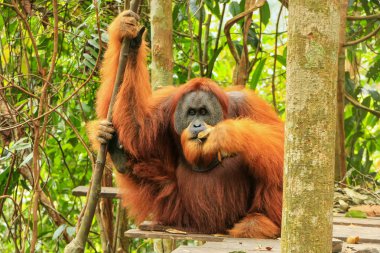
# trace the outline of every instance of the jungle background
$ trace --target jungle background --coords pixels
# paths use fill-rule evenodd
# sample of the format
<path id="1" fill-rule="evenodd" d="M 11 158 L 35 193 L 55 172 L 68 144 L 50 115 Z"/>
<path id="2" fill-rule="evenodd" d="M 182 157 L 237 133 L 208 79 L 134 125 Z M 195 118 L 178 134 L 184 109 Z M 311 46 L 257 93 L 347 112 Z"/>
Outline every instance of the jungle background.
<path id="1" fill-rule="evenodd" d="M 78 217 L 85 203 L 85 198 L 72 196 L 71 190 L 80 185 L 88 185 L 91 178 L 95 157 L 89 145 L 85 129 L 85 123 L 95 118 L 95 95 L 100 82 L 99 70 L 108 39 L 106 30 L 109 23 L 124 7 L 124 1 L 50 1 L 34 0 L 6 1 L 0 0 L 0 229 L 0 252 L 60 252 L 75 234 Z M 172 1 L 173 39 L 173 84 L 178 85 L 193 77 L 205 76 L 213 79 L 223 86 L 242 84 L 254 90 L 274 106 L 284 120 L 285 104 L 287 41 L 287 1 L 267 0 L 259 10 L 254 11 L 252 17 L 235 20 L 228 30 L 229 34 L 225 33 L 225 24 L 247 10 L 245 1 L 231 0 L 216 1 L 208 0 Z M 345 138 L 343 152 L 337 152 L 337 160 L 343 157 L 345 163 L 339 166 L 340 173 L 336 173 L 337 198 L 335 211 L 347 211 L 346 205 L 380 203 L 380 54 L 380 42 L 378 32 L 380 28 L 380 2 L 376 0 L 348 0 L 344 69 L 343 112 L 344 128 L 336 132 Z M 112 203 L 101 202 L 89 238 L 90 242 L 89 251 L 102 251 L 102 242 L 112 226 L 105 224 L 116 217 L 117 199 Z M 131 252 L 152 252 L 152 240 L 135 240 L 128 245 Z M 151 23 L 149 19 L 151 3 L 144 0 L 139 8 L 142 22 L 149 32 Z M 245 56 L 245 74 L 234 78 L 234 73 Z M 110 215 L 100 214 L 104 204 L 112 211 Z M 108 175 L 112 178 L 112 170 L 108 167 Z"/>

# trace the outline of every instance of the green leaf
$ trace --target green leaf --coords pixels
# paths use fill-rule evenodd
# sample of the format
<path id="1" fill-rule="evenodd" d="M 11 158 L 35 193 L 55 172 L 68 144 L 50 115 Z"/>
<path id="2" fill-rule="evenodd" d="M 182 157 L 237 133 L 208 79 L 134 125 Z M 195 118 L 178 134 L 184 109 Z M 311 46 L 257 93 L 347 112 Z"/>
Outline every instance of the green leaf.
<path id="1" fill-rule="evenodd" d="M 211 68 L 213 68 L 214 65 L 216 60 L 222 50 L 223 50 L 224 46 L 228 43 L 225 43 L 217 49 L 215 53 L 216 54 L 213 54 L 208 65 Z M 210 78 L 211 77 L 211 73 L 209 73 Z M 211 69 L 210 72 L 212 72 Z"/>
<path id="2" fill-rule="evenodd" d="M 93 68 L 96 64 L 96 62 L 89 54 L 85 53 L 83 55 L 86 60 L 90 63 L 91 68 Z"/>
<path id="3" fill-rule="evenodd" d="M 0 27 L 4 27 L 4 20 L 2 16 L 0 14 Z"/>
<path id="4" fill-rule="evenodd" d="M 0 189 L 1 193 L 3 193 L 5 185 L 6 185 L 6 181 L 8 177 L 9 173 L 9 167 L 8 167 L 0 173 Z"/>
<path id="5" fill-rule="evenodd" d="M 27 156 L 26 156 L 22 163 L 18 166 L 21 167 L 25 165 L 31 161 L 33 157 L 33 152 L 32 152 Z"/>
<path id="6" fill-rule="evenodd" d="M 29 148 L 31 148 L 31 143 L 25 142 L 26 141 L 29 139 L 26 137 L 22 137 L 24 138 L 21 138 L 11 146 L 9 150 L 12 151 L 16 151 L 23 150 Z"/>
<path id="7" fill-rule="evenodd" d="M 55 240 L 62 234 L 65 229 L 67 225 L 65 224 L 61 224 L 63 225 L 60 225 L 54 233 L 52 239 Z"/>
<path id="8" fill-rule="evenodd" d="M 277 58 L 277 61 L 281 63 L 285 68 L 286 66 L 286 57 L 285 57 L 281 55 L 277 55 L 276 60 Z"/>
<path id="9" fill-rule="evenodd" d="M 88 42 L 89 44 L 98 49 L 99 49 L 99 43 L 94 39 L 89 39 Z"/>
<path id="10" fill-rule="evenodd" d="M 259 41 L 259 39 L 253 26 L 251 26 L 248 32 L 248 35 L 247 40 L 250 45 L 255 48 L 257 48 Z"/>
<path id="11" fill-rule="evenodd" d="M 258 83 L 260 77 L 265 65 L 266 59 L 266 58 L 262 59 L 261 59 L 254 71 L 251 80 L 250 85 L 250 89 L 255 90 Z"/>
<path id="12" fill-rule="evenodd" d="M 234 16 L 235 16 L 242 12 L 241 8 L 240 7 L 239 3 L 235 2 L 231 2 L 229 5 L 229 12 Z"/>
<path id="13" fill-rule="evenodd" d="M 5 150 L 3 155 L 5 155 L 0 157 L 0 161 L 5 161 L 9 159 L 12 155 L 12 153 L 7 150 Z"/>
<path id="14" fill-rule="evenodd" d="M 369 79 L 373 79 L 371 80 L 375 81 L 379 78 L 380 72 L 380 60 L 377 60 L 369 69 L 367 73 L 366 72 L 366 77 Z"/>
<path id="15" fill-rule="evenodd" d="M 205 18 L 205 10 L 203 6 L 199 6 L 199 2 L 198 4 L 197 0 L 190 0 L 189 3 L 190 12 L 195 18 L 199 20 L 199 22 L 203 23 Z"/>
<path id="16" fill-rule="evenodd" d="M 367 214 L 365 212 L 357 210 L 352 210 L 348 211 L 345 215 L 345 217 L 358 218 L 367 218 Z"/>
<path id="17" fill-rule="evenodd" d="M 243 47 L 240 43 L 239 41 L 234 40 L 233 43 L 238 53 L 238 55 L 241 55 L 242 53 Z"/>
<path id="18" fill-rule="evenodd" d="M 89 52 L 93 58 L 94 59 L 96 59 L 98 56 L 98 52 L 91 47 L 87 46 L 86 45 L 86 50 L 89 51 Z"/>
<path id="19" fill-rule="evenodd" d="M 76 228 L 71 226 L 67 226 L 66 231 L 69 236 L 73 236 L 75 234 L 76 230 Z"/>
<path id="20" fill-rule="evenodd" d="M 286 45 L 283 51 L 283 57 L 287 58 L 287 47 Z"/>
<path id="21" fill-rule="evenodd" d="M 380 93 L 378 91 L 370 89 L 367 90 L 368 92 L 374 100 L 380 102 Z"/>
<path id="22" fill-rule="evenodd" d="M 354 96 L 355 87 L 355 83 L 354 82 L 350 77 L 348 72 L 346 72 L 345 75 L 345 89 L 350 95 Z"/>
<path id="23" fill-rule="evenodd" d="M 22 180 L 24 179 L 20 180 L 21 181 L 21 185 L 22 185 L 24 189 L 30 191 L 31 189 L 27 183 L 26 184 L 26 180 Z"/>
<path id="24" fill-rule="evenodd" d="M 179 20 L 179 11 L 180 5 L 177 4 L 176 6 L 175 4 L 172 12 L 172 16 L 173 24 L 174 27 L 178 25 L 178 23 L 182 20 Z"/>
<path id="25" fill-rule="evenodd" d="M 206 0 L 205 2 L 207 7 L 211 12 L 213 14 L 220 19 L 221 15 L 220 10 L 219 3 L 223 3 L 221 1 L 217 2 L 217 1 L 210 0 Z M 215 6 L 214 4 L 215 1 Z"/>
<path id="26" fill-rule="evenodd" d="M 260 13 L 262 22 L 266 25 L 269 23 L 271 12 L 270 14 L 270 10 L 268 2 L 266 1 L 264 5 L 260 8 Z"/>

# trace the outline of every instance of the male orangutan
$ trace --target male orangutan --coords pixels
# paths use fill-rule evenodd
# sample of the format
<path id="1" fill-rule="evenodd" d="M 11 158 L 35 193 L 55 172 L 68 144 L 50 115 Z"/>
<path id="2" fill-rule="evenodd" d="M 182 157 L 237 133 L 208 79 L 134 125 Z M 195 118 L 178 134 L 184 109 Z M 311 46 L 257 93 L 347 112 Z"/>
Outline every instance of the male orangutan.
<path id="1" fill-rule="evenodd" d="M 97 96 L 97 115 L 100 121 L 93 122 L 89 128 L 89 134 L 94 146 L 102 142 L 110 141 L 108 150 L 117 172 L 116 178 L 121 191 L 123 202 L 128 208 L 130 215 L 140 222 L 147 218 L 165 225 L 190 232 L 205 233 L 227 233 L 235 237 L 273 238 L 280 236 L 282 200 L 283 152 L 283 124 L 271 106 L 251 92 L 243 89 L 225 92 L 214 81 L 204 78 L 196 78 L 179 87 L 164 87 L 152 93 L 146 62 L 146 45 L 138 26 L 138 16 L 130 11 L 125 11 L 118 16 L 109 27 L 109 43 L 102 66 L 102 83 Z M 132 51 L 129 56 L 124 79 L 114 106 L 112 123 L 105 120 L 117 71 L 121 42 L 124 37 L 132 39 Z"/>

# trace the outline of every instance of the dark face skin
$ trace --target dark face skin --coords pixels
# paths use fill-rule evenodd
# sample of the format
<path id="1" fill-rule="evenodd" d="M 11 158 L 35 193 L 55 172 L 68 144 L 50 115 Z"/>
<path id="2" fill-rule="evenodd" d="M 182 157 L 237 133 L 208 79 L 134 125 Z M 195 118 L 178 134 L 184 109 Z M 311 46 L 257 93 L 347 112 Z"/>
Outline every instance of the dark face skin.
<path id="1" fill-rule="evenodd" d="M 193 91 L 183 96 L 179 102 L 177 106 L 176 110 L 174 114 L 174 123 L 175 131 L 180 135 L 185 129 L 189 127 L 189 131 L 191 132 L 192 138 L 196 139 L 199 132 L 200 132 L 206 129 L 206 124 L 213 126 L 219 122 L 223 120 L 223 111 L 221 106 L 219 102 L 216 97 L 212 93 L 203 91 Z"/>

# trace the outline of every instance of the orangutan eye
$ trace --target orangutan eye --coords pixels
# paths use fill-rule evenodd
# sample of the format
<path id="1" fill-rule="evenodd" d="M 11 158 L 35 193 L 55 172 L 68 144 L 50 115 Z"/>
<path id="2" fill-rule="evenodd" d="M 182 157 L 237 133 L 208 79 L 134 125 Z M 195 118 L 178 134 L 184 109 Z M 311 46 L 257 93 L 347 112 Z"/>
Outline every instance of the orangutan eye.
<path id="1" fill-rule="evenodd" d="M 192 108 L 191 107 L 188 111 L 188 115 L 192 116 L 196 115 L 196 110 Z"/>
<path id="2" fill-rule="evenodd" d="M 207 109 L 203 108 L 201 108 L 199 112 L 201 116 L 202 115 L 203 116 L 208 114 L 208 113 Z"/>

